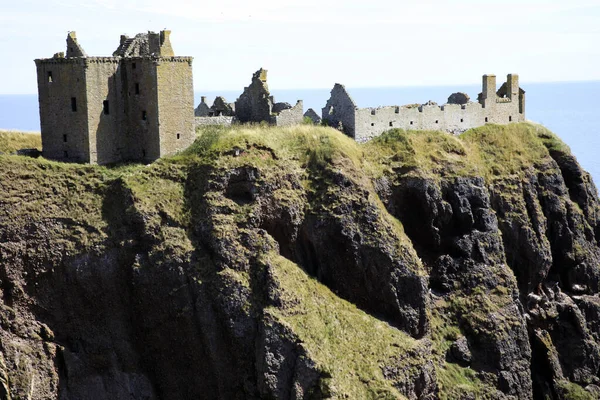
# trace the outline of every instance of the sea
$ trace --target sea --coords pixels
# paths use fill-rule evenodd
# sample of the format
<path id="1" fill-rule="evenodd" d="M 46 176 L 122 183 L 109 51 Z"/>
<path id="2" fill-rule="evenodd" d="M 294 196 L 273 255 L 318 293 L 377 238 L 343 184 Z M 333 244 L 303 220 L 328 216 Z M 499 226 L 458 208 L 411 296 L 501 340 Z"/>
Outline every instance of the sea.
<path id="1" fill-rule="evenodd" d="M 580 163 L 592 176 L 596 185 L 600 184 L 600 80 L 591 82 L 525 83 L 521 85 L 526 92 L 526 116 L 528 120 L 542 124 L 557 134 L 570 148 Z M 479 85 L 458 85 L 454 86 L 347 88 L 359 107 L 373 107 L 385 105 L 399 105 L 415 103 L 424 103 L 430 100 L 441 104 L 445 103 L 450 94 L 459 91 L 468 93 L 471 99 L 476 99 L 480 89 Z M 25 131 L 40 131 L 37 95 L 0 95 L 0 129 L 9 129 Z M 304 101 L 304 109 L 312 108 L 319 113 L 329 97 L 329 89 L 288 89 L 282 90 L 270 89 L 276 101 L 284 101 L 294 105 L 299 98 Z M 201 96 L 206 96 L 209 106 L 216 96 L 223 96 L 232 103 L 242 91 L 200 91 L 195 93 L 195 104 L 199 104 Z"/>

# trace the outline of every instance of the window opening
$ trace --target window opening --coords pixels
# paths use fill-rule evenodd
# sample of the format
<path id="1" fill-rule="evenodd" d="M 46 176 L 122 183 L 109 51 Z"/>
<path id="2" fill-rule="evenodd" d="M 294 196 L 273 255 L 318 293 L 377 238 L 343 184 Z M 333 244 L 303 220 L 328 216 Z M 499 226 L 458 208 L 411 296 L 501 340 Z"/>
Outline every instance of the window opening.
<path id="1" fill-rule="evenodd" d="M 108 100 L 104 100 L 103 103 L 103 111 L 105 115 L 109 115 L 110 110 L 109 109 L 109 102 Z"/>
<path id="2" fill-rule="evenodd" d="M 63 142 L 65 142 L 66 144 L 67 140 L 67 136 L 65 133 L 63 136 Z"/>
<path id="3" fill-rule="evenodd" d="M 53 81 L 52 71 L 48 71 L 47 73 L 48 77 L 48 82 L 50 83 L 54 82 Z"/>
<path id="4" fill-rule="evenodd" d="M 72 97 L 71 100 L 71 107 L 73 112 L 76 112 L 77 110 L 77 102 L 75 97 Z"/>
<path id="5" fill-rule="evenodd" d="M 139 94 L 140 92 L 140 88 L 139 83 L 135 83 L 135 94 Z"/>
<path id="6" fill-rule="evenodd" d="M 142 111 L 142 120 L 147 120 L 147 113 L 146 111 Z"/>

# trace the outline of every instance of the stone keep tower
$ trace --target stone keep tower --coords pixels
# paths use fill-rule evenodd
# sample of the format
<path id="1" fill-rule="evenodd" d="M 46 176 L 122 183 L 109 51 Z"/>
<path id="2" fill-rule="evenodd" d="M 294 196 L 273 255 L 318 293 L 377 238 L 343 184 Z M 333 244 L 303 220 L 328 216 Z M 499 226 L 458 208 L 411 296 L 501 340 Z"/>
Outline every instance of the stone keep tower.
<path id="1" fill-rule="evenodd" d="M 195 140 L 193 100 L 192 57 L 175 57 L 170 41 L 170 30 L 157 33 L 139 34 L 132 38 L 121 36 L 120 45 L 111 57 L 89 57 L 78 42 L 74 31 L 68 34 L 66 57 L 63 52 L 55 54 L 53 58 L 36 59 L 43 153 L 44 157 L 56 160 L 97 164 L 105 164 L 126 161 L 150 162 L 188 147 Z"/>

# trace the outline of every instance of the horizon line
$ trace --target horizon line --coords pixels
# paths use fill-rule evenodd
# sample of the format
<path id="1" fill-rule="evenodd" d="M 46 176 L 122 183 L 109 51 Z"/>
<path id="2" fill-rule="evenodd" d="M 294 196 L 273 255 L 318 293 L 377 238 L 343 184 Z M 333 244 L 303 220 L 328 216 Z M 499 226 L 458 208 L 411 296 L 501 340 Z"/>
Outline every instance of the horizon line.
<path id="1" fill-rule="evenodd" d="M 451 84 L 453 83 L 437 84 L 409 85 L 371 86 L 349 86 L 343 85 L 350 89 L 374 89 L 407 88 L 420 88 L 443 87 L 453 87 L 461 85 L 470 86 L 481 84 L 480 83 L 461 83 Z M 576 83 L 600 83 L 600 79 L 593 79 L 591 80 L 568 80 L 546 81 L 521 81 L 521 83 L 526 85 L 533 84 L 533 85 L 540 84 L 553 84 Z M 330 90 L 333 86 L 329 87 L 292 88 L 276 88 L 271 90 L 275 91 L 282 90 L 300 90 L 304 91 L 309 90 Z M 209 92 L 216 92 L 221 91 L 228 92 L 240 90 L 243 92 L 243 88 L 241 89 L 221 89 L 199 90 L 194 89 L 194 93 Z M 37 91 L 27 93 L 0 93 L 0 96 L 25 96 L 38 95 Z"/>

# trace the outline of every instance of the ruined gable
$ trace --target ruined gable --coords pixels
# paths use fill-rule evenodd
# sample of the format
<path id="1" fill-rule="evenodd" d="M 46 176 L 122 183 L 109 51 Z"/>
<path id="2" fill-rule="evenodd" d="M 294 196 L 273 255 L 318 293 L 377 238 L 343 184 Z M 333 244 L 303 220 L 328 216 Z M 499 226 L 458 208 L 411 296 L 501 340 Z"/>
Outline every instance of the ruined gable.
<path id="1" fill-rule="evenodd" d="M 200 103 L 195 110 L 194 115 L 197 117 L 208 117 L 210 113 L 210 108 L 206 102 L 206 96 L 201 96 L 201 101 Z"/>
<path id="2" fill-rule="evenodd" d="M 319 116 L 316 112 L 316 111 L 311 108 L 309 108 L 304 114 L 304 118 L 310 118 L 313 123 L 316 124 L 320 124 L 321 122 L 321 116 Z"/>
<path id="3" fill-rule="evenodd" d="M 235 116 L 234 107 L 231 103 L 227 103 L 226 99 L 222 96 L 217 96 L 210 110 L 212 116 Z"/>
<path id="4" fill-rule="evenodd" d="M 68 33 L 66 41 L 67 45 L 66 58 L 82 57 L 87 57 L 87 55 L 77 40 L 75 30 Z"/>
<path id="5" fill-rule="evenodd" d="M 301 100 L 297 101 L 296 105 L 292 107 L 289 103 L 275 103 L 273 98 L 270 94 L 267 83 L 267 70 L 261 69 L 253 73 L 251 85 L 246 87 L 243 93 L 235 102 L 235 115 L 238 121 L 242 123 L 254 122 L 258 123 L 263 122 L 280 126 L 287 126 L 301 123 L 303 118 L 303 104 Z"/>
<path id="6" fill-rule="evenodd" d="M 260 122 L 262 121 L 271 122 L 271 112 L 273 104 L 266 81 L 267 71 L 262 68 L 253 74 L 251 84 L 245 88 L 243 93 L 235 102 L 236 115 L 238 120 L 243 123 L 248 122 Z"/>

